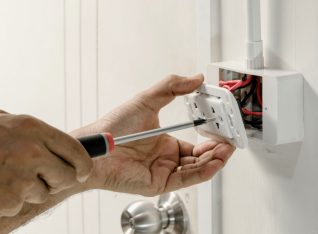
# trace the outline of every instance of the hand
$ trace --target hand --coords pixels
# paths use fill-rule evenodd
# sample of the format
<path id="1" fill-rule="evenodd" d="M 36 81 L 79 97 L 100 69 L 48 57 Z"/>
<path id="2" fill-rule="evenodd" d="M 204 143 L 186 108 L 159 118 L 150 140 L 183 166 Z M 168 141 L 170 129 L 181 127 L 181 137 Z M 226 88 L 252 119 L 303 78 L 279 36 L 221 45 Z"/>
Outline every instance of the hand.
<path id="1" fill-rule="evenodd" d="M 78 181 L 83 182 L 87 179 L 93 166 L 93 163 L 86 151 L 76 140 L 39 120 L 29 116 L 15 115 L 10 114 L 0 111 L 0 217 L 5 216 L 14 216 L 19 212 L 24 203 L 43 203 L 48 198 L 49 194 L 55 194 L 70 187 Z"/>
<path id="2" fill-rule="evenodd" d="M 218 171 L 223 167 L 235 149 L 232 146 L 219 140 L 211 140 L 197 146 L 191 144 L 177 139 L 168 135 L 163 135 L 129 143 L 125 145 L 117 146 L 114 152 L 105 157 L 97 158 L 94 162 L 94 169 L 91 177 L 88 181 L 91 188 L 99 188 L 121 192 L 141 194 L 147 196 L 152 196 L 190 186 L 208 180 Z M 168 104 L 178 95 L 183 95 L 192 92 L 202 84 L 203 80 L 203 76 L 199 75 L 193 78 L 189 79 L 176 76 L 171 76 L 149 89 L 139 94 L 130 101 L 116 109 L 97 122 L 78 131 L 74 132 L 77 137 L 105 131 L 110 132 L 115 136 L 119 136 L 157 128 L 159 127 L 158 114 L 161 108 Z"/>

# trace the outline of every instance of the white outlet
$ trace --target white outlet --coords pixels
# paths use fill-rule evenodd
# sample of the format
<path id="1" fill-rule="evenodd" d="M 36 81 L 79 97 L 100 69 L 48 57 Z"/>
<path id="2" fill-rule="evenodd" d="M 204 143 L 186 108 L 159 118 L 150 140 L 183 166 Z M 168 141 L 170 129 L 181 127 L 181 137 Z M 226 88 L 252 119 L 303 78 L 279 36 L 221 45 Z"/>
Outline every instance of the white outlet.
<path id="1" fill-rule="evenodd" d="M 206 84 L 203 84 L 195 93 L 185 96 L 185 103 L 187 107 L 190 118 L 193 120 L 201 118 L 212 119 L 213 120 L 201 126 L 195 127 L 199 134 L 208 137 L 212 135 L 215 135 L 223 137 L 235 146 L 239 148 L 246 148 L 248 144 L 247 136 L 246 133 L 238 105 L 232 93 L 226 89 Z"/>

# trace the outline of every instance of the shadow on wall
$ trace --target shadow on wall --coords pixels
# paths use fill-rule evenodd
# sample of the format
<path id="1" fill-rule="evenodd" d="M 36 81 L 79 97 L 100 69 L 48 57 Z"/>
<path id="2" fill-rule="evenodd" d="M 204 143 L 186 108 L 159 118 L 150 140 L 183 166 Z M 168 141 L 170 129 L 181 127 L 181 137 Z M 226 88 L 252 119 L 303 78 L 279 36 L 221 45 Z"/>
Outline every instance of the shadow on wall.
<path id="1" fill-rule="evenodd" d="M 257 142 L 250 142 L 249 146 L 251 151 L 253 155 L 257 155 L 257 159 L 261 166 L 271 175 L 275 175 L 281 177 L 293 177 L 294 173 L 302 148 L 303 142 L 282 145 L 276 146 L 266 146 L 261 143 Z"/>

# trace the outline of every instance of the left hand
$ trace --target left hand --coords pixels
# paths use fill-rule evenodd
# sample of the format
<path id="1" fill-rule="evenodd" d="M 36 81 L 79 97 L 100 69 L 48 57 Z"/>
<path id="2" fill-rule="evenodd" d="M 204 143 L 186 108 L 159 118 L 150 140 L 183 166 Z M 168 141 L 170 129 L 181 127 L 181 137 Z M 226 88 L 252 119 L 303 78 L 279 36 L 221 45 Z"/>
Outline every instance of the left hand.
<path id="1" fill-rule="evenodd" d="M 159 136 L 150 138 L 129 143 L 124 145 L 116 146 L 116 150 L 106 157 L 101 157 L 94 160 L 94 169 L 91 176 L 88 180 L 89 188 L 93 189 L 97 188 L 121 192 L 139 194 L 146 196 L 153 196 L 196 184 L 208 180 L 223 167 L 234 151 L 234 147 L 227 143 L 216 140 L 210 140 L 200 145 L 195 146 L 191 144 L 177 139 L 171 136 L 166 134 Z M 203 76 L 199 75 L 192 78 L 186 78 L 173 75 L 165 79 L 146 91 L 142 92 L 128 102 L 119 107 L 96 122 L 73 133 L 74 136 L 78 137 L 101 132 L 111 132 L 114 137 L 143 131 L 158 128 L 159 124 L 158 114 L 160 109 L 172 101 L 176 96 L 191 93 L 201 85 L 203 81 Z"/>

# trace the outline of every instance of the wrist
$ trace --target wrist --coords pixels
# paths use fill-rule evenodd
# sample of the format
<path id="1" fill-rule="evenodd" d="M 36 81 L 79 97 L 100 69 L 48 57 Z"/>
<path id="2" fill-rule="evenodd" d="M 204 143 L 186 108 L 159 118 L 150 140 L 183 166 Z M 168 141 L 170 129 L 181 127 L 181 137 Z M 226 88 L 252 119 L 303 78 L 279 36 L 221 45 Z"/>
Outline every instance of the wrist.
<path id="1" fill-rule="evenodd" d="M 45 203 L 40 204 L 36 204 L 24 203 L 23 207 L 19 213 L 13 217 L 0 217 L 0 226 L 1 228 L 0 233 L 8 233 L 14 230 L 28 222 L 37 216 L 52 208 L 69 197 L 78 193 L 86 191 L 91 189 L 89 184 L 85 183 L 77 183 L 72 187 L 59 193 L 50 195 Z"/>

